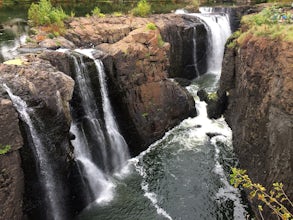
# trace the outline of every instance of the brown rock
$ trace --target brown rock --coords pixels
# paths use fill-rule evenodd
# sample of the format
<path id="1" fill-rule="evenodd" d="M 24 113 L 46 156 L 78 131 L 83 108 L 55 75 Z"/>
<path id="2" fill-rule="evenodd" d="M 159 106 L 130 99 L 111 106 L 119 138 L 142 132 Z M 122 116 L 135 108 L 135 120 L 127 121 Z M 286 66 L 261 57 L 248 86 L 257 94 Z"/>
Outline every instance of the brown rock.
<path id="1" fill-rule="evenodd" d="M 223 61 L 229 65 L 224 66 L 221 78 L 221 90 L 229 92 L 229 103 L 228 108 L 225 114 L 227 120 L 233 131 L 233 142 L 240 161 L 241 167 L 248 170 L 248 173 L 254 181 L 262 184 L 270 191 L 273 182 L 283 182 L 285 190 L 289 197 L 293 199 L 293 184 L 292 180 L 293 168 L 293 99 L 292 95 L 293 89 L 293 77 L 292 73 L 293 67 L 293 51 L 287 48 L 293 48 L 292 42 L 284 42 L 280 40 L 272 40 L 259 37 L 251 37 L 246 44 L 241 46 L 233 51 L 227 49 Z M 266 210 L 264 214 L 264 219 L 275 219 L 270 215 L 271 211 Z M 256 202 L 254 203 L 254 209 L 258 214 Z"/>
<path id="2" fill-rule="evenodd" d="M 75 46 L 72 42 L 68 40 L 63 37 L 59 36 L 59 37 L 51 39 L 48 39 L 48 38 L 44 40 L 39 43 L 39 46 L 48 49 L 53 49 L 64 48 L 71 49 L 75 48 Z"/>
<path id="3" fill-rule="evenodd" d="M 194 103 L 193 98 L 189 95 L 185 89 L 167 79 L 167 69 L 169 64 L 167 55 L 169 48 L 169 43 L 159 44 L 159 38 L 160 34 L 159 30 L 147 30 L 144 26 L 133 31 L 125 38 L 114 44 L 102 44 L 97 47 L 109 55 L 102 57 L 106 70 L 110 75 L 110 94 L 114 100 L 118 100 L 115 107 L 123 131 L 133 153 L 135 154 L 144 149 L 149 144 L 159 138 L 169 129 L 173 127 L 183 119 L 195 113 Z"/>
<path id="4" fill-rule="evenodd" d="M 10 100 L 0 98 L 0 142 L 1 146 L 6 145 L 11 146 L 11 150 L 7 153 L 0 156 L 0 220 L 5 220 L 9 219 L 14 220 L 21 220 L 23 215 L 22 209 L 24 186 L 23 174 L 21 166 L 21 161 L 18 150 L 23 146 L 23 140 L 19 129 L 18 122 L 18 115 L 14 109 Z"/>

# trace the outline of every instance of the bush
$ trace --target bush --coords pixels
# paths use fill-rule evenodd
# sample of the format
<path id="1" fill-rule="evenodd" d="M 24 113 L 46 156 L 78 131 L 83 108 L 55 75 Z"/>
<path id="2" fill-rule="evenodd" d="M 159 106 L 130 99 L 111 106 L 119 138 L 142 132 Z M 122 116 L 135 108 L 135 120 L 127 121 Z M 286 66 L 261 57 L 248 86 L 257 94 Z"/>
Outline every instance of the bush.
<path id="1" fill-rule="evenodd" d="M 151 5 L 145 0 L 140 0 L 135 8 L 132 9 L 132 13 L 136 16 L 138 16 L 145 17 L 151 13 Z"/>
<path id="2" fill-rule="evenodd" d="M 150 23 L 147 24 L 146 27 L 148 30 L 156 30 L 157 28 L 155 24 L 150 22 Z"/>
<path id="3" fill-rule="evenodd" d="M 48 0 L 40 0 L 40 2 L 36 4 L 37 3 L 32 3 L 28 11 L 28 18 L 32 24 L 37 26 L 42 25 L 46 25 L 55 24 L 59 26 L 63 26 L 64 25 L 63 20 L 67 18 L 69 16 L 61 9 L 63 8 L 56 8 L 52 6 L 50 1 Z"/>
<path id="4" fill-rule="evenodd" d="M 2 146 L 0 143 L 0 155 L 4 155 L 4 154 L 8 153 L 11 148 L 11 146 L 9 145 Z"/>
<path id="5" fill-rule="evenodd" d="M 248 190 L 249 190 L 249 195 L 251 199 L 255 199 L 261 202 L 272 210 L 274 214 L 278 216 L 278 219 L 289 220 L 293 219 L 293 214 L 288 210 L 292 210 L 293 204 L 284 191 L 282 183 L 273 183 L 273 188 L 268 193 L 265 187 L 258 183 L 253 183 L 246 173 L 246 170 L 236 169 L 238 168 L 232 168 L 232 174 L 230 175 L 231 179 L 230 180 L 231 184 L 235 187 L 239 187 L 240 186 Z M 259 214 L 263 220 L 262 213 L 263 209 L 262 205 L 258 205 Z M 285 204 L 288 206 L 286 208 Z"/>
<path id="6" fill-rule="evenodd" d="M 106 16 L 102 13 L 101 12 L 100 8 L 99 7 L 95 7 L 91 12 L 93 16 L 100 17 L 104 17 Z"/>

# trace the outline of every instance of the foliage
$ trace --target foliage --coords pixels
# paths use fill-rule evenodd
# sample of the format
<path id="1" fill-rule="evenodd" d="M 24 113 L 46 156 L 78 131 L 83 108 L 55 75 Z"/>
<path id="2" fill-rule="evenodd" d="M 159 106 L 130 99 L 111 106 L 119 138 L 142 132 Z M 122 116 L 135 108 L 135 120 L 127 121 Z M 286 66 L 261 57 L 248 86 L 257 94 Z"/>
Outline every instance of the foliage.
<path id="1" fill-rule="evenodd" d="M 28 11 L 28 18 L 32 24 L 37 26 L 42 25 L 46 25 L 55 24 L 59 26 L 63 26 L 64 24 L 63 22 L 68 16 L 63 10 L 60 6 L 60 8 L 56 8 L 52 6 L 50 0 L 40 0 L 40 2 L 38 3 L 32 3 Z"/>
<path id="2" fill-rule="evenodd" d="M 200 1 L 198 0 L 191 0 L 191 2 L 193 6 L 196 10 L 198 9 L 200 5 Z"/>
<path id="3" fill-rule="evenodd" d="M 148 0 L 140 0 L 135 8 L 132 9 L 132 13 L 136 16 L 145 17 L 151 13 L 151 5 L 146 1 Z"/>
<path id="4" fill-rule="evenodd" d="M 113 12 L 113 16 L 117 17 L 121 17 L 123 15 L 122 12 Z"/>
<path id="5" fill-rule="evenodd" d="M 218 96 L 217 92 L 212 92 L 214 93 L 210 93 L 208 94 L 208 98 L 210 101 L 214 101 L 218 100 Z"/>
<path id="6" fill-rule="evenodd" d="M 274 6 L 264 8 L 260 13 L 244 16 L 241 22 L 243 24 L 245 24 L 249 26 L 255 25 L 259 26 L 265 24 L 269 25 L 274 24 L 281 23 L 288 24 L 292 23 L 292 12 L 291 14 L 288 10 L 287 12 L 281 7 L 276 5 L 272 5 Z"/>
<path id="7" fill-rule="evenodd" d="M 237 31 L 236 31 L 231 35 L 227 41 L 227 47 L 230 48 L 234 48 L 236 46 L 237 42 L 237 37 L 238 39 L 241 34 L 241 31 L 239 30 Z"/>
<path id="8" fill-rule="evenodd" d="M 92 15 L 98 17 L 104 17 L 106 16 L 102 13 L 101 12 L 101 11 L 99 7 L 95 7 L 91 12 Z"/>
<path id="9" fill-rule="evenodd" d="M 9 152 L 11 148 L 11 146 L 9 145 L 4 145 L 4 146 L 0 144 L 0 155 L 3 155 Z"/>
<path id="10" fill-rule="evenodd" d="M 230 38 L 227 43 L 227 47 L 235 47 L 237 44 L 242 45 L 246 43 L 253 36 L 263 37 L 273 39 L 279 39 L 290 42 L 293 42 L 293 14 L 287 9 L 283 7 L 276 5 L 272 5 L 274 6 L 268 7 L 263 9 L 260 13 L 247 15 L 242 17 L 241 24 L 241 29 L 234 34 Z"/>
<path id="11" fill-rule="evenodd" d="M 146 27 L 148 30 L 156 30 L 157 28 L 155 24 L 151 22 L 147 24 Z"/>
<path id="12" fill-rule="evenodd" d="M 158 42 L 158 45 L 161 49 L 163 47 L 165 43 L 162 38 L 160 34 L 159 34 L 157 38 Z"/>
<path id="13" fill-rule="evenodd" d="M 267 192 L 266 188 L 261 185 L 262 184 L 257 183 L 253 183 L 246 173 L 246 170 L 236 169 L 238 168 L 232 168 L 232 172 L 230 182 L 235 187 L 243 186 L 242 187 L 249 190 L 251 194 L 249 194 L 251 199 L 256 199 L 261 202 L 265 205 L 269 207 L 280 219 L 284 220 L 288 220 L 293 219 L 293 215 L 288 209 L 293 208 L 293 204 L 284 191 L 282 183 L 274 183 L 271 191 Z M 260 215 L 263 219 L 262 213 L 263 209 L 262 205 L 259 205 L 258 208 Z M 290 207 L 286 208 L 285 204 Z"/>

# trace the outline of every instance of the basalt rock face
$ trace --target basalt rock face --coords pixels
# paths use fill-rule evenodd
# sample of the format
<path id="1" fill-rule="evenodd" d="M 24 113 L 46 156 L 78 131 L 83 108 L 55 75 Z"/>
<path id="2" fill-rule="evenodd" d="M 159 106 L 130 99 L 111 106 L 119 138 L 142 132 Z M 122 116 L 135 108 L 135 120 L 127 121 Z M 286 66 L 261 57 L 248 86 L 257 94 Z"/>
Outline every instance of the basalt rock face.
<path id="1" fill-rule="evenodd" d="M 187 91 L 177 84 L 167 79 L 168 75 L 169 62 L 168 57 L 170 44 L 163 41 L 160 31 L 167 28 L 165 26 L 170 25 L 171 19 L 174 23 L 177 16 L 171 15 L 159 16 L 161 17 L 141 18 L 123 17 L 89 18 L 75 19 L 68 23 L 69 29 L 66 38 L 79 46 L 86 46 L 91 45 L 104 52 L 104 55 L 100 55 L 105 67 L 106 72 L 108 76 L 107 80 L 111 102 L 115 103 L 113 106 L 121 131 L 127 142 L 133 155 L 137 154 L 143 150 L 151 143 L 162 136 L 167 130 L 173 127 L 183 119 L 187 117 L 195 114 L 195 110 L 193 98 L 189 95 Z M 152 31 L 146 25 L 151 22 L 155 23 L 159 27 Z"/>
<path id="2" fill-rule="evenodd" d="M 102 58 L 106 70 L 109 74 L 110 87 L 109 92 L 116 104 L 114 107 L 118 115 L 117 119 L 119 120 L 128 143 L 133 154 L 137 154 L 144 149 L 151 143 L 162 136 L 167 130 L 173 127 L 183 119 L 187 117 L 195 114 L 194 102 L 192 97 L 182 87 L 167 79 L 167 68 L 168 64 L 167 53 L 170 45 L 159 40 L 160 34 L 158 30 L 145 30 L 145 28 L 140 28 L 130 33 L 130 35 L 115 44 L 100 44 L 99 49 L 109 54 Z"/>
<path id="3" fill-rule="evenodd" d="M 0 209 L 0 219 L 3 220 L 11 219 L 12 220 L 21 220 L 23 215 L 22 212 L 24 185 L 23 174 L 21 166 L 21 161 L 19 153 L 19 149 L 23 146 L 23 141 L 18 123 L 18 116 L 12 105 L 11 101 L 7 99 L 0 98 L 0 140 L 1 146 L 9 145 L 12 148 L 6 154 L 0 155 L 0 202 L 1 200 Z"/>
<path id="4" fill-rule="evenodd" d="M 42 141 L 46 136 L 46 142 L 44 144 L 54 168 L 56 178 L 62 188 L 63 183 L 67 185 L 68 180 L 67 177 L 70 172 L 71 167 L 72 153 L 69 142 L 69 128 L 70 124 L 69 107 L 68 103 L 71 98 L 73 91 L 74 81 L 63 73 L 58 71 L 47 61 L 42 60 L 34 56 L 29 56 L 21 58 L 25 61 L 21 66 L 0 64 L 0 82 L 6 84 L 12 91 L 16 95 L 22 98 L 34 112 L 33 122 L 39 120 L 36 128 Z M 23 212 L 25 217 L 29 219 L 44 219 L 45 211 L 43 188 L 38 177 L 38 162 L 31 147 L 32 139 L 28 131 L 28 125 L 21 121 L 20 128 L 24 140 L 24 144 L 20 152 L 21 161 L 17 151 L 8 154 L 15 154 L 13 159 L 17 162 L 10 165 L 7 164 L 7 170 L 14 169 L 14 178 L 19 178 L 22 183 L 18 183 L 19 186 L 25 185 Z M 69 208 L 68 195 L 64 186 L 64 199 L 65 209 Z M 1 88 L 0 93 L 3 100 L 10 99 L 5 90 Z M 22 169 L 16 170 L 17 165 L 21 163 L 24 174 L 24 183 L 22 179 Z M 1 126 L 1 133 L 6 133 L 6 128 Z M 18 124 L 17 116 L 13 123 Z M 16 114 L 11 105 L 12 112 Z M 15 127 L 14 132 L 18 131 Z M 15 209 L 20 208 L 17 205 Z"/>
<path id="5" fill-rule="evenodd" d="M 170 49 L 168 55 L 170 61 L 170 65 L 168 71 L 170 77 L 176 77 L 190 79 L 196 78 L 198 76 L 204 74 L 207 70 L 207 62 L 208 40 L 207 31 L 203 23 L 199 21 L 196 17 L 185 15 L 170 15 L 166 16 L 161 16 L 157 23 L 160 28 L 162 36 L 164 40 L 170 43 Z"/>
<path id="6" fill-rule="evenodd" d="M 293 48 L 293 44 L 279 40 L 270 40 L 262 38 L 251 37 L 246 43 L 236 49 L 230 48 L 226 48 L 220 85 L 221 92 L 229 92 L 229 103 L 228 108 L 225 113 L 226 120 L 233 130 L 233 143 L 242 168 L 247 169 L 250 176 L 254 181 L 263 184 L 266 188 L 270 189 L 273 182 L 283 182 L 285 190 L 289 197 L 293 199 L 293 184 L 292 180 L 293 166 L 293 99 L 292 95 L 293 89 L 293 78 L 292 74 L 293 66 L 293 51 L 287 48 Z M 264 213 L 264 219 L 275 219 L 270 215 L 271 210 Z M 253 205 L 257 214 L 257 204 Z"/>

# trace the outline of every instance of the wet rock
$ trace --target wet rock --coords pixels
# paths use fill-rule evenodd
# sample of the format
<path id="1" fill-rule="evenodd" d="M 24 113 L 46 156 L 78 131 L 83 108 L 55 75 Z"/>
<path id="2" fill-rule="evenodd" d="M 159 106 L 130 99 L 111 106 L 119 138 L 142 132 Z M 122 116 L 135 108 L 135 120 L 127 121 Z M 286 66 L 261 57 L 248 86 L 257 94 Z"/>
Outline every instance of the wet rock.
<path id="1" fill-rule="evenodd" d="M 175 77 L 174 80 L 178 83 L 180 83 L 178 84 L 184 87 L 189 86 L 191 84 L 191 80 L 186 79 L 177 77 Z"/>
<path id="2" fill-rule="evenodd" d="M 215 119 L 220 118 L 226 109 L 228 100 L 227 97 L 226 92 L 220 93 L 220 92 L 208 94 L 204 89 L 202 89 L 197 92 L 197 94 L 201 101 L 205 101 L 207 104 L 207 109 L 208 117 L 211 118 Z"/>

